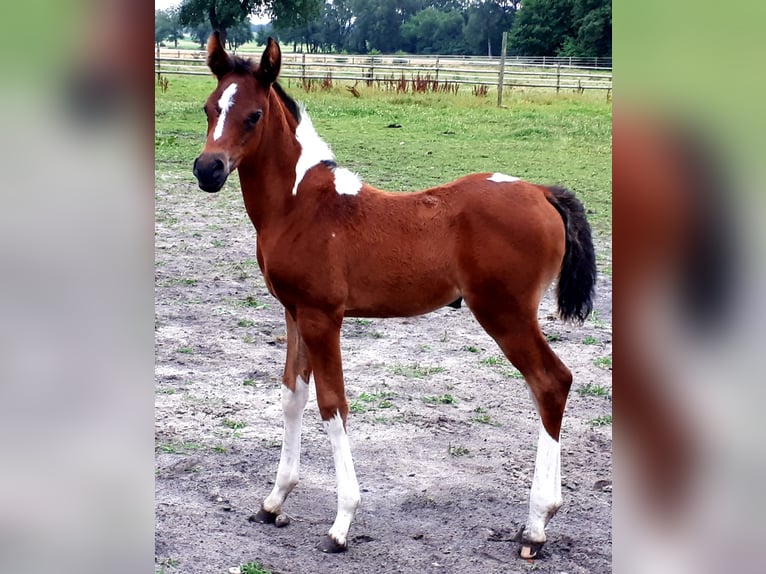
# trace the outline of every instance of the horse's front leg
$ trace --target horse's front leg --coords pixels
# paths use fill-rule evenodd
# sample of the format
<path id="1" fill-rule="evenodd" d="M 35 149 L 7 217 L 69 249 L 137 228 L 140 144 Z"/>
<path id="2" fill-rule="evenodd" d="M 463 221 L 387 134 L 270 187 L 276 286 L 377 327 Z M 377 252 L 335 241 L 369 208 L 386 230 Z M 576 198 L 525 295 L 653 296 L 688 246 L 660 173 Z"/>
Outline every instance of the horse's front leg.
<path id="1" fill-rule="evenodd" d="M 263 523 L 274 523 L 286 498 L 298 482 L 300 461 L 302 419 L 309 392 L 309 381 L 311 374 L 311 369 L 306 348 L 301 339 L 295 321 L 289 311 L 286 310 L 287 340 L 287 355 L 281 392 L 284 426 L 281 454 L 274 487 L 262 504 L 261 508 L 255 516 L 256 520 Z"/>
<path id="2" fill-rule="evenodd" d="M 330 441 L 336 471 L 338 508 L 336 518 L 328 533 L 318 545 L 323 552 L 334 553 L 347 550 L 347 537 L 350 526 L 360 501 L 360 492 L 354 468 L 346 426 L 348 407 L 345 395 L 340 350 L 340 329 L 342 321 L 342 313 L 331 315 L 311 309 L 299 309 L 298 314 L 298 326 L 302 337 L 306 344 L 314 374 L 318 405 L 323 424 Z"/>

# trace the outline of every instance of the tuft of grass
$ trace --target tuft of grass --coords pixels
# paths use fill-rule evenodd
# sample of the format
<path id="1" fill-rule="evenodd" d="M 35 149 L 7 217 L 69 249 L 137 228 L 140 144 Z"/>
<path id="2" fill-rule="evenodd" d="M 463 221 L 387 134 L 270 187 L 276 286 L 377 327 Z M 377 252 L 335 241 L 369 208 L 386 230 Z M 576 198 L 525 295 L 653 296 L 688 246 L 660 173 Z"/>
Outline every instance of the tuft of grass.
<path id="1" fill-rule="evenodd" d="M 384 389 L 380 389 L 372 393 L 363 392 L 358 396 L 356 400 L 352 401 L 349 408 L 352 412 L 363 413 L 371 410 L 392 408 L 395 406 L 392 400 L 397 395 L 393 391 L 389 391 Z"/>
<path id="2" fill-rule="evenodd" d="M 476 346 L 470 345 L 471 346 L 466 346 L 462 347 L 462 350 L 473 353 L 479 353 L 480 349 Z"/>
<path id="3" fill-rule="evenodd" d="M 272 572 L 266 569 L 262 566 L 256 563 L 249 562 L 240 566 L 240 574 L 272 574 Z"/>
<path id="4" fill-rule="evenodd" d="M 242 384 L 244 385 L 242 386 L 250 386 L 255 387 L 257 384 L 255 380 L 251 379 L 245 379 Z"/>
<path id="5" fill-rule="evenodd" d="M 177 350 L 178 353 L 187 354 L 193 354 L 195 350 L 191 347 L 179 347 Z"/>
<path id="6" fill-rule="evenodd" d="M 450 394 L 445 394 L 438 396 L 429 396 L 423 397 L 423 401 L 427 404 L 448 404 L 452 405 L 457 404 L 457 399 Z"/>
<path id="7" fill-rule="evenodd" d="M 600 340 L 595 337 L 588 335 L 590 336 L 587 336 L 582 339 L 582 343 L 586 345 L 595 345 L 600 344 Z"/>
<path id="8" fill-rule="evenodd" d="M 603 415 L 590 420 L 590 424 L 595 427 L 610 425 L 612 424 L 612 415 L 611 414 L 607 415 Z"/>
<path id="9" fill-rule="evenodd" d="M 205 448 L 203 444 L 192 442 L 183 442 L 181 443 L 163 443 L 156 446 L 157 450 L 163 453 L 172 454 L 179 454 L 202 450 Z"/>
<path id="10" fill-rule="evenodd" d="M 582 396 L 590 396 L 607 397 L 611 394 L 607 387 L 590 383 L 586 384 L 581 386 L 577 389 L 577 393 Z"/>
<path id="11" fill-rule="evenodd" d="M 603 369 L 612 370 L 612 357 L 599 357 L 594 360 L 594 364 L 598 367 Z"/>
<path id="12" fill-rule="evenodd" d="M 390 370 L 396 375 L 400 375 L 409 378 L 424 378 L 434 374 L 440 373 L 445 371 L 445 367 L 433 366 L 424 366 L 416 362 L 408 365 L 394 365 Z"/>
<path id="13" fill-rule="evenodd" d="M 232 419 L 224 418 L 222 421 L 222 425 L 233 430 L 238 430 L 246 427 L 248 424 L 243 421 L 237 421 Z"/>
<path id="14" fill-rule="evenodd" d="M 255 321 L 248 319 L 241 319 L 237 321 L 237 326 L 242 327 L 252 327 L 256 325 Z"/>
<path id="15" fill-rule="evenodd" d="M 450 444 L 448 447 L 448 453 L 452 456 L 458 457 L 466 455 L 470 453 L 470 450 L 466 447 L 459 445 L 454 446 Z"/>
<path id="16" fill-rule="evenodd" d="M 243 306 L 255 309 L 263 309 L 268 307 L 268 304 L 258 300 L 252 296 L 248 296 L 239 303 Z"/>
<path id="17" fill-rule="evenodd" d="M 548 342 L 553 342 L 560 341 L 562 337 L 558 334 L 552 333 L 550 334 L 546 334 L 545 337 Z"/>

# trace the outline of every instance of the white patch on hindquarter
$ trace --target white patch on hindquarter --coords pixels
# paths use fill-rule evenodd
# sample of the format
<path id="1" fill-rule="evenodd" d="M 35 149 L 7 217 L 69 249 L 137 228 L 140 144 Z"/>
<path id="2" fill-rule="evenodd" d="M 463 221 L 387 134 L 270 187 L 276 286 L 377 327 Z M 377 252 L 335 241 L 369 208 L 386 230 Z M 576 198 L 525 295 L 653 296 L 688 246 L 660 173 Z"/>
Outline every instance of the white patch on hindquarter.
<path id="1" fill-rule="evenodd" d="M 362 182 L 358 175 L 344 168 L 336 168 L 334 171 L 336 192 L 340 195 L 357 195 L 362 187 Z"/>
<path id="2" fill-rule="evenodd" d="M 218 106 L 221 110 L 213 135 L 214 140 L 218 140 L 222 135 L 227 114 L 234 102 L 234 96 L 237 90 L 237 84 L 232 82 L 224 91 L 218 102 Z"/>
<path id="3" fill-rule="evenodd" d="M 552 438 L 541 423 L 532 485 L 530 493 L 529 516 L 525 531 L 526 538 L 532 541 L 545 542 L 545 526 L 562 504 L 561 487 L 560 454 L 560 443 Z"/>
<path id="4" fill-rule="evenodd" d="M 339 412 L 332 419 L 323 422 L 330 441 L 335 465 L 337 482 L 338 511 L 335 521 L 328 534 L 340 545 L 345 545 L 348 532 L 350 525 L 360 501 L 359 487 L 355 472 L 348 438 Z"/>
<path id="5" fill-rule="evenodd" d="M 498 183 L 519 181 L 520 178 L 512 176 L 507 175 L 502 173 L 497 172 L 492 174 L 492 176 L 488 177 L 487 180 Z"/>
<path id="6" fill-rule="evenodd" d="M 301 120 L 297 127 L 295 134 L 298 141 L 301 147 L 301 154 L 296 164 L 296 176 L 292 194 L 296 195 L 299 186 L 307 171 L 322 161 L 334 161 L 334 156 L 328 144 L 321 139 L 314 128 L 312 122 L 305 109 L 301 109 Z"/>

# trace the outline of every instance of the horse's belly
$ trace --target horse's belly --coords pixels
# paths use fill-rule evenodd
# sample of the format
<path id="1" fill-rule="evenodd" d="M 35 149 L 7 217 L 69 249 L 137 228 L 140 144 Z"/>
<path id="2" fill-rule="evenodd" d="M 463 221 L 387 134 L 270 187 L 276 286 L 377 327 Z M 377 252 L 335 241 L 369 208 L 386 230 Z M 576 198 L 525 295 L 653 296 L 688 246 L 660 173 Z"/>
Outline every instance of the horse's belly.
<path id="1" fill-rule="evenodd" d="M 349 294 L 345 308 L 345 315 L 355 317 L 401 317 L 425 314 L 454 302 L 462 295 L 455 282 L 446 277 L 437 277 L 432 276 L 424 278 L 403 278 L 399 280 L 380 278 L 365 281 L 363 286 L 349 285 Z"/>

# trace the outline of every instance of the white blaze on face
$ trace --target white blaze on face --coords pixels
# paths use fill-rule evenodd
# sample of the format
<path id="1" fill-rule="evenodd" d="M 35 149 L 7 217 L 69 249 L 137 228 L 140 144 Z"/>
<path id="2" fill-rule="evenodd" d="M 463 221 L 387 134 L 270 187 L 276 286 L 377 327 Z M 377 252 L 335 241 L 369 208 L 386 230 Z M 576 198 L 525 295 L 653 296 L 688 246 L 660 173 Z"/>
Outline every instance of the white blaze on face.
<path id="1" fill-rule="evenodd" d="M 490 181 L 499 183 L 508 182 L 512 182 L 519 181 L 520 178 L 512 176 L 507 175 L 502 173 L 497 172 L 486 178 Z"/>
<path id="2" fill-rule="evenodd" d="M 340 545 L 345 545 L 348 531 L 356 510 L 360 502 L 360 496 L 359 487 L 355 473 L 348 437 L 340 414 L 336 413 L 332 419 L 324 422 L 324 426 L 330 440 L 335 466 L 337 481 L 338 512 L 334 523 L 329 532 L 330 536 Z"/>
<path id="3" fill-rule="evenodd" d="M 232 82 L 224 91 L 218 102 L 218 106 L 221 111 L 217 121 L 213 136 L 215 141 L 217 140 L 222 136 L 227 114 L 234 102 L 234 96 L 237 90 L 237 84 Z"/>

